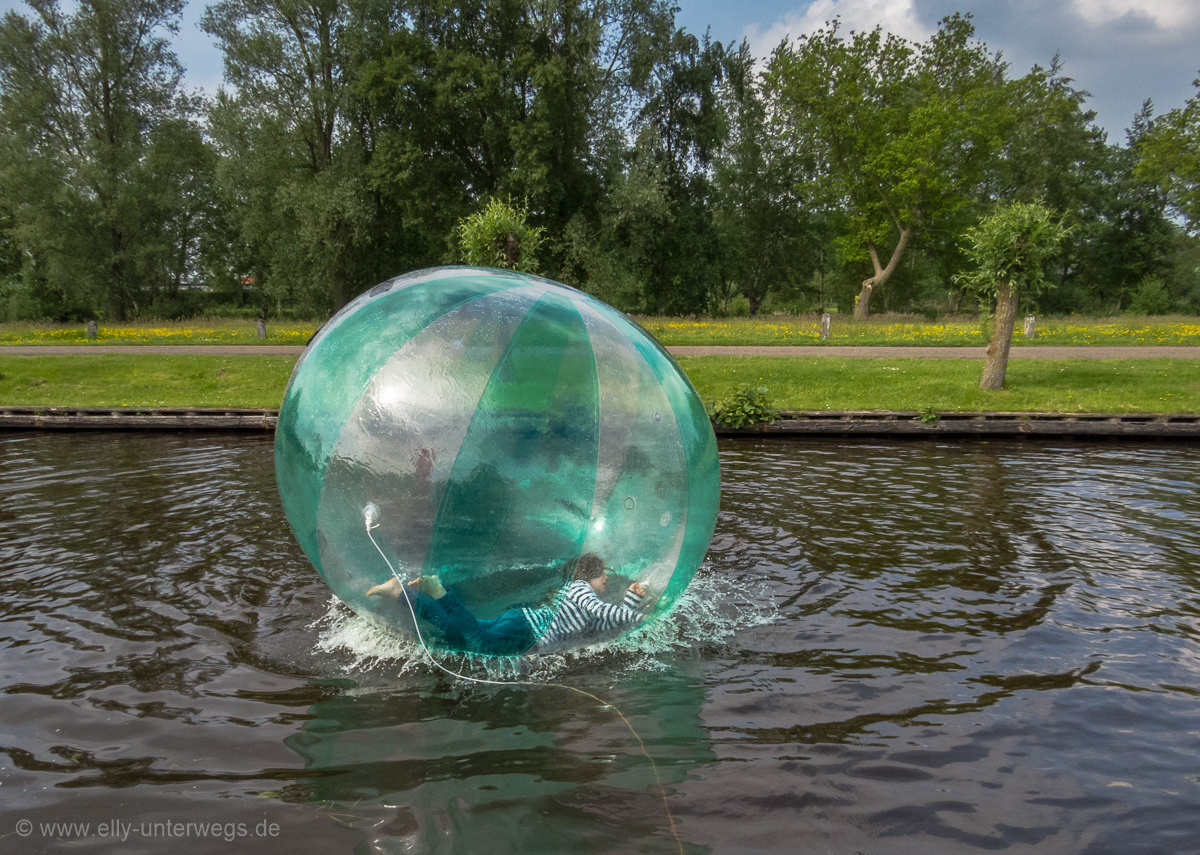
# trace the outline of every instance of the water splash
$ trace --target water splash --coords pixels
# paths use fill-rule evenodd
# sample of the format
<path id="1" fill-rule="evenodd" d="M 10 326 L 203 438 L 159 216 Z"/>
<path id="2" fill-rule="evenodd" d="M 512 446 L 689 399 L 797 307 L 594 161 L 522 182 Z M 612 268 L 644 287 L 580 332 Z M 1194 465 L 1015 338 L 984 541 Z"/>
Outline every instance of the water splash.
<path id="1" fill-rule="evenodd" d="M 653 671 L 666 669 L 666 659 L 675 652 L 720 644 L 741 630 L 774 622 L 778 614 L 774 599 L 765 579 L 717 573 L 706 563 L 668 613 L 647 626 L 639 627 L 616 639 L 566 651 L 517 657 L 490 657 L 467 653 L 437 652 L 440 663 L 465 674 L 494 680 L 517 679 L 543 682 L 577 669 L 595 670 L 617 665 L 624 669 Z M 355 613 L 334 596 L 325 615 L 315 624 L 321 628 L 316 647 L 321 652 L 346 659 L 345 670 L 355 672 L 397 668 L 399 675 L 414 673 L 426 666 L 426 653 L 415 639 L 393 633 Z"/>

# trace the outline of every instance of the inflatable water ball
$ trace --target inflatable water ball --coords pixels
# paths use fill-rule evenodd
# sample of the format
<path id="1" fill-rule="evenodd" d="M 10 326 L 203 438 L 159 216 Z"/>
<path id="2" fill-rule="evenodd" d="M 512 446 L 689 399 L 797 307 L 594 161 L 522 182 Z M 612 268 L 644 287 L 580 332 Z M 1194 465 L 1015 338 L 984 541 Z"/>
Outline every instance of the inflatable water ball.
<path id="1" fill-rule="evenodd" d="M 277 479 L 286 515 L 304 551 L 336 595 L 365 618 L 411 636 L 414 619 L 404 598 L 367 597 L 366 590 L 393 577 L 388 562 L 403 580 L 436 574 L 475 617 L 486 621 L 516 607 L 552 606 L 571 561 L 588 552 L 599 554 L 611 572 L 605 599 L 618 603 L 630 581 L 641 580 L 647 592 L 650 621 L 663 614 L 683 591 L 706 554 L 720 500 L 716 438 L 694 389 L 668 354 L 630 318 L 581 291 L 546 279 L 507 271 L 455 267 L 418 271 L 378 285 L 351 302 L 318 331 L 295 366 L 281 405 L 275 444 Z M 421 621 L 424 641 L 441 648 L 458 646 Z"/>

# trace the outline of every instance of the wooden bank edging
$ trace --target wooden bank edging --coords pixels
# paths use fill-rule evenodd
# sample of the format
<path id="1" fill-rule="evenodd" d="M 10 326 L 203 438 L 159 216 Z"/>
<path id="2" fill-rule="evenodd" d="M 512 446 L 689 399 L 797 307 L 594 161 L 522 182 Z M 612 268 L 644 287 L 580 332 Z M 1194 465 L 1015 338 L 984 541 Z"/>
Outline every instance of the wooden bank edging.
<path id="1" fill-rule="evenodd" d="M 1200 438 L 1200 414 L 1090 414 L 951 412 L 932 415 L 910 411 L 784 411 L 774 424 L 738 429 L 715 427 L 720 436 L 790 436 L 813 435 L 836 436 L 1066 436 L 1175 438 Z M 276 409 L 16 407 L 0 407 L 0 429 L 184 430 L 189 429 L 257 431 L 274 431 L 279 416 Z"/>
<path id="2" fill-rule="evenodd" d="M 786 411 L 774 424 L 738 429 L 716 427 L 716 434 L 726 436 L 862 435 L 867 436 L 1082 436 L 1105 437 L 1200 438 L 1200 414 L 1068 414 L 1046 413 L 958 412 L 937 413 L 936 417 L 913 411 Z"/>
<path id="3" fill-rule="evenodd" d="M 274 431 L 279 411 L 271 409 L 150 408 L 14 407 L 0 407 L 0 429 L 89 429 L 112 430 L 175 430 L 184 429 Z"/>

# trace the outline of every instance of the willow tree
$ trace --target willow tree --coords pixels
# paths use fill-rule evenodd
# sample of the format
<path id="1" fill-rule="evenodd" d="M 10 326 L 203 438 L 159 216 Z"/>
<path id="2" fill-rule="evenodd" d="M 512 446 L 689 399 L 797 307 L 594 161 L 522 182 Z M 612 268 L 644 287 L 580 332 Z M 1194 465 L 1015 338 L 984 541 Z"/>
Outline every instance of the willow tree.
<path id="1" fill-rule="evenodd" d="M 887 283 L 916 234 L 945 222 L 973 200 L 1014 119 L 1002 61 L 973 39 L 974 29 L 968 19 L 957 15 L 942 20 L 937 33 L 924 43 L 913 43 L 882 31 L 854 32 L 844 39 L 836 22 L 777 50 L 768 73 L 778 87 L 794 146 L 817 158 L 820 183 L 831 203 L 846 207 L 851 229 L 838 243 L 839 253 L 848 260 L 869 259 L 874 273 L 864 281 L 854 310 L 857 320 L 868 317 L 873 292 Z"/>
<path id="2" fill-rule="evenodd" d="M 975 266 L 974 270 L 957 278 L 962 284 L 995 301 L 996 307 L 980 388 L 991 390 L 1003 389 L 1013 330 L 1021 296 L 1034 296 L 1047 286 L 1045 271 L 1067 231 L 1042 202 L 1025 203 L 1013 202 L 1002 206 L 966 234 L 969 242 L 968 257 Z"/>
<path id="3" fill-rule="evenodd" d="M 500 268 L 532 273 L 538 273 L 537 249 L 543 243 L 544 229 L 528 224 L 528 208 L 520 208 L 499 199 L 492 199 L 481 211 L 460 220 L 457 229 L 458 242 L 464 262 L 471 265 Z"/>

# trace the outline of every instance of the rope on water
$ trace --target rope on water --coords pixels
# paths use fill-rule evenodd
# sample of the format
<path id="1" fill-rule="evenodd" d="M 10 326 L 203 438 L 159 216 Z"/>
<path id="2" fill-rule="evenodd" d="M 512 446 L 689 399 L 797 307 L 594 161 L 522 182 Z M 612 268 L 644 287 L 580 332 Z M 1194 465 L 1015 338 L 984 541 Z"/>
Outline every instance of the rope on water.
<path id="1" fill-rule="evenodd" d="M 518 681 L 505 681 L 472 677 L 450 669 L 438 661 L 424 639 L 410 598 L 405 594 L 404 599 L 408 607 L 419 643 L 429 662 L 434 666 L 450 676 L 469 682 L 488 685 L 533 687 L 548 686 L 569 690 L 595 701 L 603 707 L 613 710 L 637 741 L 641 752 L 650 763 L 660 795 L 671 833 L 682 855 L 684 850 L 655 761 L 648 752 L 642 738 L 625 715 L 611 703 L 596 695 L 570 685 L 554 682 Z M 404 588 L 407 583 L 400 576 L 373 536 L 372 531 L 380 526 L 376 521 L 379 509 L 370 503 L 364 511 L 366 533 L 395 579 Z"/>

